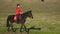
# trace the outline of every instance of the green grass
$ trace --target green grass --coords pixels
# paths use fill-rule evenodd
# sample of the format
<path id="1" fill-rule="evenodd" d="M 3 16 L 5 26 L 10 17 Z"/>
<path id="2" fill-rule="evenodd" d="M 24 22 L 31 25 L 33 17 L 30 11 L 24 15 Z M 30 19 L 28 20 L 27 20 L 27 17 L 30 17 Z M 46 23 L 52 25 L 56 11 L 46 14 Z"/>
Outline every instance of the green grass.
<path id="1" fill-rule="evenodd" d="M 31 10 L 32 10 L 32 12 L 34 19 L 27 18 L 26 21 L 25 25 L 26 23 L 26 27 L 32 27 L 30 26 L 40 27 L 42 29 L 40 30 L 32 30 L 31 29 L 30 34 L 60 34 L 60 1 L 59 3 L 60 0 L 45 0 L 45 2 L 41 2 L 40 0 L 30 0 L 32 1 L 28 0 L 30 1 L 24 0 L 20 0 L 22 1 L 18 0 L 17 1 L 15 0 L 0 0 L 0 34 L 20 34 L 19 29 L 15 32 L 15 33 L 11 31 L 12 32 L 7 32 L 6 28 L 7 30 L 6 25 L 6 20 L 8 15 L 15 14 L 15 10 L 17 2 L 18 3 L 20 3 L 23 11 L 24 12 Z M 14 27 L 20 28 L 21 25 L 17 24 L 14 24 Z M 24 34 L 26 32 L 22 33 Z"/>

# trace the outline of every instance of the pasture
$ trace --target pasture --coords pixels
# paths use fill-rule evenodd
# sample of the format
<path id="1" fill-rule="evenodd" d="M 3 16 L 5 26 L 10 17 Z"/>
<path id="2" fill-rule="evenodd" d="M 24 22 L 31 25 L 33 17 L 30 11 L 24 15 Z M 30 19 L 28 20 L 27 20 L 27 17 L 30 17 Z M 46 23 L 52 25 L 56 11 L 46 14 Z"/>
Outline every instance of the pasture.
<path id="1" fill-rule="evenodd" d="M 15 32 L 9 31 L 11 32 L 7 32 L 6 21 L 8 15 L 16 14 L 15 13 L 16 4 L 20 3 L 21 5 L 22 11 L 25 12 L 31 10 L 34 17 L 33 19 L 27 18 L 26 20 L 26 24 L 25 22 L 26 26 L 27 28 L 28 26 L 28 28 L 32 26 L 39 27 L 42 29 L 40 30 L 30 30 L 30 33 L 28 34 L 60 34 L 60 0 L 46 0 L 43 2 L 40 1 L 42 0 L 0 0 L 0 34 L 20 34 L 19 29 Z M 14 22 L 14 27 L 16 28 L 20 28 L 20 25 L 19 24 L 15 24 Z M 25 32 L 22 33 L 25 34 Z"/>

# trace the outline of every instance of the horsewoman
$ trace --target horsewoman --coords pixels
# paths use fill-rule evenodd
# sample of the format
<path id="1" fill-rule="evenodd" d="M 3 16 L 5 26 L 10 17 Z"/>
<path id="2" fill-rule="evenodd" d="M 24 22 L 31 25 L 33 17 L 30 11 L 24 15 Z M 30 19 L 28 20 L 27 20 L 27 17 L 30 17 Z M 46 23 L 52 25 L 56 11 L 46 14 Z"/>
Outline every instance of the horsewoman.
<path id="1" fill-rule="evenodd" d="M 14 20 L 18 22 L 19 20 L 19 14 L 21 16 L 22 12 L 22 10 L 19 3 L 18 5 L 17 3 L 16 12 L 16 17 L 15 15 Z M 20 17 L 20 18 L 21 18 L 21 17 Z"/>

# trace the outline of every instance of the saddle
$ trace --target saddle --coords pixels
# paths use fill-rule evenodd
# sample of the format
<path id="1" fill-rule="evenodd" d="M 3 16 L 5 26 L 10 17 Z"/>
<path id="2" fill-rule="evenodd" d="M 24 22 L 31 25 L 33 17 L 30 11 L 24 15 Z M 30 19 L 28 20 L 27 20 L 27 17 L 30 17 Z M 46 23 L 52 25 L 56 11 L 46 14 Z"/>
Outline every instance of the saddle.
<path id="1" fill-rule="evenodd" d="M 14 18 L 15 22 L 17 20 L 17 16 L 15 14 Z"/>
<path id="2" fill-rule="evenodd" d="M 21 15 L 15 15 L 14 17 L 14 21 L 19 21 L 21 19 Z"/>

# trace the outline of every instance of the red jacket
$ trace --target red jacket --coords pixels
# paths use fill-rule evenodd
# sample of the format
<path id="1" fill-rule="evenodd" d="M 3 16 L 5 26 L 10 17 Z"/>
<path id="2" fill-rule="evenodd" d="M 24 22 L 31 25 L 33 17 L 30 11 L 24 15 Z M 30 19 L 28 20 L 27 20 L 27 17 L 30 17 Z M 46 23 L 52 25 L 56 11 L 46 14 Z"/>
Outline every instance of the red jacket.
<path id="1" fill-rule="evenodd" d="M 20 7 L 16 7 L 16 15 L 23 13 L 22 12 Z"/>

